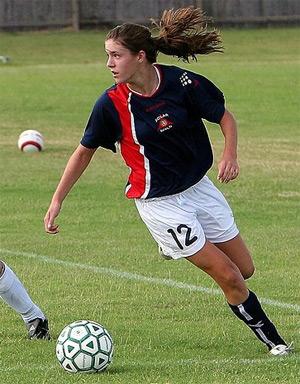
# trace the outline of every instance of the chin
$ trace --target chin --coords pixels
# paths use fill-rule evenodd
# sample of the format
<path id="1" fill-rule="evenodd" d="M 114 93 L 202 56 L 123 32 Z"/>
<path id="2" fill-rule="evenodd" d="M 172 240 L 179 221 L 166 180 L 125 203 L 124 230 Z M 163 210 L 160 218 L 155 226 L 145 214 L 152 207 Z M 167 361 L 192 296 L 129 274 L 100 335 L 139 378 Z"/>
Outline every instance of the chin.
<path id="1" fill-rule="evenodd" d="M 121 79 L 118 78 L 114 78 L 115 83 L 118 84 L 122 83 Z"/>

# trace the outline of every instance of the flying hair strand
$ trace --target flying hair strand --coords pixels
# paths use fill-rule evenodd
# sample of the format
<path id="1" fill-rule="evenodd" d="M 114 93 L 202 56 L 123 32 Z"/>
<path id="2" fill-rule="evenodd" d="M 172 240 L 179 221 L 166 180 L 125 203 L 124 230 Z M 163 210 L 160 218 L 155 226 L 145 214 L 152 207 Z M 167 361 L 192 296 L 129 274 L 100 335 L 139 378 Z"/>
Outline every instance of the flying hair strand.
<path id="1" fill-rule="evenodd" d="M 157 51 L 161 52 L 167 55 L 171 55 L 176 56 L 184 61 L 189 62 L 189 59 L 197 60 L 196 55 L 201 54 L 209 54 L 215 52 L 223 52 L 223 48 L 221 38 L 219 33 L 216 29 L 208 30 L 208 25 L 212 22 L 211 18 L 207 17 L 201 9 L 192 7 L 185 8 L 181 8 L 176 10 L 172 9 L 164 11 L 159 21 L 151 20 L 152 22 L 158 30 L 158 35 L 153 38 Z"/>

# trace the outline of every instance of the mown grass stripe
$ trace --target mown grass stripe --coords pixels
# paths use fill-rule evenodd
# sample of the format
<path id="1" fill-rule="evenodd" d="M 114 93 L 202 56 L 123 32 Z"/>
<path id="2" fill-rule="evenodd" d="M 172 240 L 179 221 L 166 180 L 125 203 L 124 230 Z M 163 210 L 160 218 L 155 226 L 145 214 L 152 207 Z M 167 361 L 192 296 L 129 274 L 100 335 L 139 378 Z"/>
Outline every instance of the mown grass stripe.
<path id="1" fill-rule="evenodd" d="M 219 290 L 196 285 L 193 285 L 169 279 L 160 279 L 162 278 L 144 276 L 139 274 L 103 267 L 99 267 L 91 265 L 80 263 L 67 261 L 33 253 L 16 251 L 4 249 L 0 249 L 0 253 L 3 254 L 33 258 L 37 260 L 43 261 L 49 264 L 54 264 L 61 265 L 73 268 L 78 268 L 91 271 L 97 273 L 108 275 L 115 277 L 138 281 L 158 285 L 162 285 L 194 292 L 199 292 L 211 295 L 222 295 L 222 292 Z M 300 314 L 300 305 L 287 303 L 282 302 L 266 298 L 260 298 L 261 303 L 275 307 L 292 310 Z"/>

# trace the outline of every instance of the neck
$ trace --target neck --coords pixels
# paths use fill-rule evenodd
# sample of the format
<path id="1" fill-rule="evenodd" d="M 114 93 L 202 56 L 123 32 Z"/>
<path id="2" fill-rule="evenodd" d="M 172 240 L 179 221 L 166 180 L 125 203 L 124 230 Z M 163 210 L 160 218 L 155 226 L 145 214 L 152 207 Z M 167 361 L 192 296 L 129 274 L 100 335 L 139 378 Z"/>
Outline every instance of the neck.
<path id="1" fill-rule="evenodd" d="M 134 76 L 136 77 L 127 83 L 127 84 L 130 89 L 131 90 L 135 92 L 139 93 L 145 96 L 151 96 L 156 90 L 159 84 L 159 80 L 155 67 L 151 64 L 149 64 L 149 67 L 143 68 L 145 69 Z"/>

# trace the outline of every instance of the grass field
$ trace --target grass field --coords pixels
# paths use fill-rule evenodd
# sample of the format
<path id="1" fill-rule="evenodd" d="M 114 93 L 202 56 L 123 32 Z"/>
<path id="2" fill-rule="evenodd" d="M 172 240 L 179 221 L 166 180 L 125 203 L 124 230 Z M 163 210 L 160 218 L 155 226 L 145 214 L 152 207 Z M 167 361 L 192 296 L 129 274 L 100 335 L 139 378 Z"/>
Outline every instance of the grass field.
<path id="1" fill-rule="evenodd" d="M 185 261 L 168 262 L 159 258 L 156 246 L 138 216 L 133 203 L 124 198 L 123 189 L 128 173 L 119 156 L 99 149 L 89 168 L 67 199 L 59 220 L 61 231 L 56 237 L 44 233 L 42 221 L 53 192 L 68 158 L 79 141 L 92 106 L 99 94 L 113 82 L 105 67 L 105 57 L 103 53 L 103 32 L 53 32 L 0 34 L 0 54 L 11 56 L 11 64 L 0 64 L 1 226 L 0 258 L 6 261 L 21 278 L 33 298 L 43 309 L 49 318 L 53 340 L 49 342 L 26 340 L 25 328 L 19 316 L 4 304 L 0 303 L 0 383 L 30 384 L 41 383 L 170 384 L 285 383 L 294 384 L 299 381 L 300 369 L 299 347 L 300 341 L 299 238 L 299 140 L 299 54 L 298 29 L 286 29 L 225 30 L 223 34 L 226 49 L 224 54 L 204 57 L 188 67 L 212 79 L 225 92 L 228 107 L 234 112 L 239 123 L 239 151 L 241 174 L 237 181 L 219 186 L 233 207 L 238 225 L 253 254 L 257 270 L 248 285 L 264 300 L 265 308 L 286 339 L 295 343 L 295 352 L 291 357 L 280 359 L 272 358 L 246 327 L 233 316 L 216 286 L 208 277 Z M 98 375 L 74 375 L 66 373 L 59 365 L 54 354 L 56 338 L 66 324 L 78 319 L 90 319 L 105 324 L 115 340 L 115 359 L 108 371 Z M 16 146 L 18 136 L 24 129 L 37 129 L 45 136 L 46 150 L 39 154 L 22 154 Z M 222 137 L 217 126 L 208 125 L 215 152 L 215 164 L 210 173 L 211 179 L 216 180 L 216 164 L 222 150 Z M 175 59 L 160 57 L 162 62 L 179 64 Z"/>

